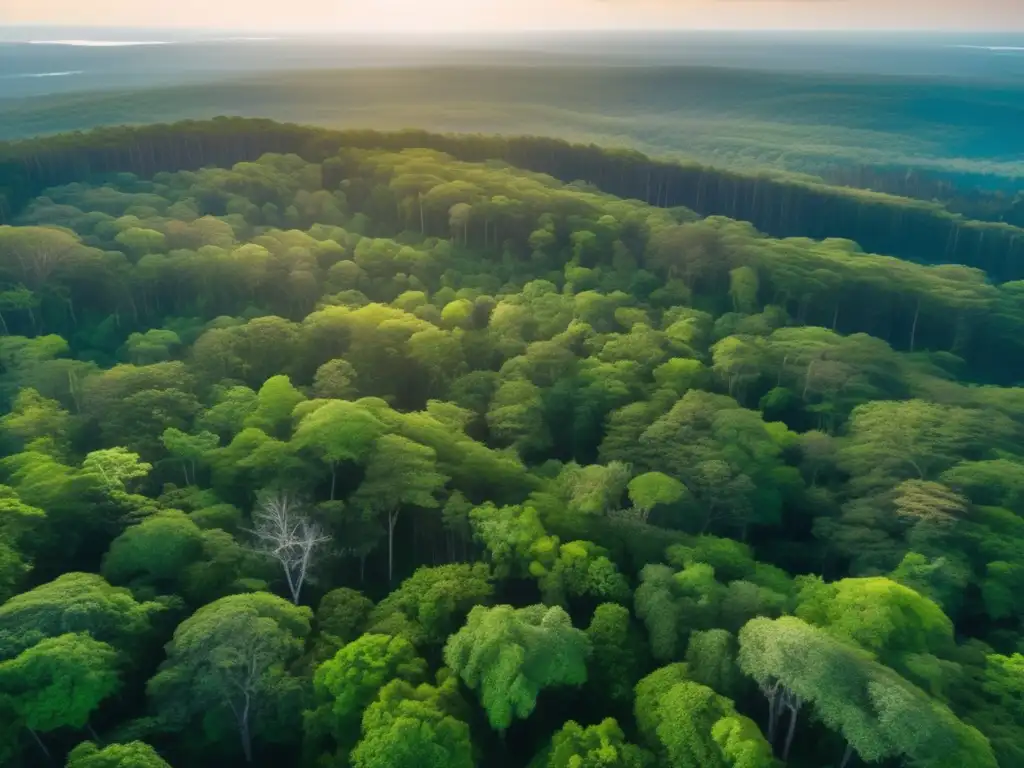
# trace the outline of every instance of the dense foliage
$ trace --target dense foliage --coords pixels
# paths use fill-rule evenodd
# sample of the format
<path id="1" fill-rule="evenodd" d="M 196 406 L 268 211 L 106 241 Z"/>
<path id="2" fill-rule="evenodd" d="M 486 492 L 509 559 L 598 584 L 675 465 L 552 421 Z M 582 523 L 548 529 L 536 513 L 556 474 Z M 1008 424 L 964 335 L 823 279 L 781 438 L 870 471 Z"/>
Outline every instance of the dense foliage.
<path id="1" fill-rule="evenodd" d="M 971 220 L 930 199 L 914 199 L 826 184 L 815 178 L 761 171 L 741 172 L 693 163 L 653 159 L 633 150 L 611 149 L 534 136 L 441 135 L 418 130 L 387 133 L 363 130 L 336 131 L 261 120 L 219 118 L 207 121 L 129 128 L 108 128 L 81 135 L 65 135 L 0 144 L 0 224 L 30 198 L 49 186 L 79 180 L 83 173 L 125 171 L 143 175 L 213 164 L 223 166 L 256 159 L 265 152 L 290 152 L 316 163 L 328 159 L 343 147 L 390 149 L 432 148 L 466 161 L 504 160 L 518 167 L 549 174 L 566 182 L 584 180 L 609 193 L 643 200 L 658 207 L 685 206 L 703 215 L 722 215 L 751 222 L 761 231 L 779 237 L 843 238 L 854 240 L 866 250 L 927 263 L 957 263 L 984 269 L 999 281 L 1024 279 L 1024 229 L 1005 222 L 1000 203 L 993 221 Z M 977 203 L 966 201 L 957 208 L 982 214 Z"/>
<path id="2" fill-rule="evenodd" d="M 464 162 L 430 149 L 341 149 L 317 164 L 287 153 L 226 167 L 97 176 L 46 189 L 0 230 L 0 448 L 0 710 L 3 765 L 136 766 L 440 766 L 813 768 L 873 762 L 922 768 L 1016 766 L 1024 762 L 1024 451 L 1024 391 L 1012 387 L 1023 332 L 1018 284 L 991 284 L 981 271 L 866 254 L 848 240 L 773 239 L 738 221 L 628 200 L 493 161 Z M 181 156 L 197 167 L 213 150 L 186 132 L 162 134 L 162 166 Z M 66 176 L 73 139 L 49 168 Z M 223 133 L 227 153 L 249 139 Z M 105 149 L 81 150 L 94 170 Z"/>

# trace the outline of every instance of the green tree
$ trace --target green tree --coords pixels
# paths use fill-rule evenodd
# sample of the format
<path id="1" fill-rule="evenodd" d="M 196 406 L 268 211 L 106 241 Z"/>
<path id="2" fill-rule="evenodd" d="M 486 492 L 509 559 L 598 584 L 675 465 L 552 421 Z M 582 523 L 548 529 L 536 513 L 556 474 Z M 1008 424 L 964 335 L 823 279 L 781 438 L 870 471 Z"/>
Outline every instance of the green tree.
<path id="1" fill-rule="evenodd" d="M 125 247 L 134 257 L 140 257 L 149 253 L 157 253 L 166 250 L 166 243 L 165 236 L 160 232 L 151 229 L 136 227 L 132 227 L 120 232 L 115 238 L 116 242 Z"/>
<path id="2" fill-rule="evenodd" d="M 685 657 L 689 672 L 693 680 L 712 689 L 723 696 L 734 699 L 741 690 L 741 681 L 739 669 L 736 663 L 737 647 L 735 636 L 722 628 L 694 632 L 690 638 Z"/>
<path id="3" fill-rule="evenodd" d="M 629 498 L 643 522 L 647 522 L 650 512 L 657 506 L 663 504 L 674 504 L 685 496 L 687 492 L 686 486 L 677 480 L 660 472 L 649 472 L 635 477 L 629 482 L 628 489 Z"/>
<path id="4" fill-rule="evenodd" d="M 70 414 L 55 400 L 43 397 L 35 389 L 27 388 L 19 391 L 11 405 L 10 412 L 0 418 L 0 427 L 7 434 L 19 441 L 25 451 L 37 448 L 54 452 L 58 457 L 63 456 L 67 449 L 71 435 L 72 421 Z"/>
<path id="5" fill-rule="evenodd" d="M 681 624 L 683 620 L 682 607 L 676 595 L 677 587 L 675 582 L 673 569 L 667 566 L 656 564 L 644 566 L 640 574 L 641 582 L 634 594 L 634 601 L 637 617 L 645 623 L 653 657 L 660 661 L 667 661 L 677 657 L 681 640 L 680 635 Z"/>
<path id="6" fill-rule="evenodd" d="M 14 594 L 25 576 L 31 569 L 31 563 L 21 544 L 40 529 L 46 518 L 45 512 L 38 508 L 30 506 L 21 501 L 14 490 L 6 486 L 0 486 L 0 604 Z"/>
<path id="7" fill-rule="evenodd" d="M 734 310 L 744 314 L 752 314 L 757 311 L 759 283 L 758 273 L 749 266 L 741 266 L 731 270 L 729 274 L 730 282 L 729 293 L 733 303 Z"/>
<path id="8" fill-rule="evenodd" d="M 313 391 L 317 398 L 345 400 L 350 399 L 356 394 L 355 383 L 357 379 L 357 373 L 353 366 L 346 360 L 338 358 L 329 361 L 320 366 L 316 371 L 313 382 Z"/>
<path id="9" fill-rule="evenodd" d="M 181 345 L 181 340 L 176 332 L 165 329 L 151 329 L 143 333 L 131 333 L 124 345 L 122 354 L 134 365 L 146 365 L 170 360 Z"/>
<path id="10" fill-rule="evenodd" d="M 657 730 L 661 720 L 658 711 L 659 702 L 667 692 L 677 684 L 690 681 L 687 665 L 683 663 L 674 663 L 659 668 L 640 679 L 635 687 L 634 713 L 639 733 L 647 743 L 657 745 L 658 741 Z"/>
<path id="11" fill-rule="evenodd" d="M 102 748 L 91 742 L 83 742 L 73 749 L 68 756 L 67 768 L 170 768 L 169 764 L 162 759 L 152 747 L 140 741 L 134 741 L 122 744 L 111 744 Z"/>
<path id="12" fill-rule="evenodd" d="M 256 407 L 244 422 L 246 427 L 257 428 L 274 437 L 281 438 L 287 437 L 291 431 L 292 412 L 297 405 L 306 399 L 293 385 L 287 375 L 273 375 L 265 381 L 257 394 Z"/>
<path id="13" fill-rule="evenodd" d="M 237 494 L 240 487 L 245 490 L 244 498 L 253 488 L 275 488 L 291 491 L 303 488 L 312 480 L 310 468 L 297 453 L 295 447 L 290 443 L 275 439 L 258 429 L 249 427 L 240 431 L 229 444 L 210 453 L 208 459 L 213 487 L 227 495 Z"/>
<path id="14" fill-rule="evenodd" d="M 783 760 L 788 759 L 799 714 L 805 703 L 813 704 L 816 714 L 827 726 L 840 732 L 864 760 L 875 760 L 888 756 L 890 747 L 873 722 L 862 687 L 869 656 L 791 616 L 775 620 L 755 618 L 740 631 L 740 668 L 757 683 L 769 704 L 768 739 L 773 745 L 780 734 L 781 718 L 788 711 L 789 723 L 782 751 Z"/>
<path id="15" fill-rule="evenodd" d="M 475 765 L 469 727 L 459 718 L 458 677 L 443 675 L 437 688 L 426 684 L 414 687 L 404 680 L 393 680 L 381 689 L 377 699 L 368 706 L 362 720 L 362 738 L 352 751 L 351 762 L 357 768 L 471 768 Z"/>
<path id="16" fill-rule="evenodd" d="M 101 485 L 112 491 L 125 492 L 129 483 L 133 480 L 147 477 L 153 465 L 141 460 L 139 454 L 120 447 L 103 449 L 90 452 L 83 461 L 82 469 L 85 474 L 96 476 Z"/>
<path id="17" fill-rule="evenodd" d="M 658 701 L 656 715 L 658 740 L 671 768 L 729 768 L 740 765 L 756 768 L 772 768 L 775 763 L 770 745 L 752 722 L 736 713 L 732 702 L 706 687 L 694 682 L 684 681 L 671 687 Z"/>
<path id="18" fill-rule="evenodd" d="M 470 510 L 470 521 L 475 537 L 483 543 L 489 554 L 493 571 L 499 579 L 514 575 L 521 577 L 540 577 L 546 573 L 558 552 L 558 539 L 547 534 L 540 520 L 536 509 L 530 506 L 511 505 L 497 508 L 491 502 Z"/>
<path id="19" fill-rule="evenodd" d="M 1010 715 L 1019 719 L 1024 717 L 1024 661 L 1024 655 L 1017 653 L 1011 655 L 987 654 L 983 685 L 985 692 L 994 697 Z"/>
<path id="20" fill-rule="evenodd" d="M 860 406 L 850 415 L 849 440 L 840 453 L 840 462 L 851 474 L 867 477 L 879 475 L 904 479 L 930 480 L 975 448 L 996 436 L 995 432 L 985 433 L 997 426 L 985 421 L 977 411 L 940 405 L 920 400 L 901 401 L 877 401 Z"/>
<path id="21" fill-rule="evenodd" d="M 435 328 L 431 328 L 413 333 L 406 343 L 409 356 L 418 365 L 426 375 L 427 392 L 440 393 L 446 391 L 449 382 L 458 377 L 466 369 L 465 356 L 460 337 L 452 333 Z"/>
<path id="22" fill-rule="evenodd" d="M 358 591 L 345 587 L 332 590 L 322 597 L 316 611 L 317 645 L 317 661 L 332 657 L 343 646 L 355 640 L 361 635 L 373 608 L 373 602 Z"/>
<path id="23" fill-rule="evenodd" d="M 247 387 L 240 386 L 225 388 L 215 388 L 216 399 L 213 405 L 199 416 L 197 423 L 201 429 L 216 433 L 223 439 L 229 440 L 242 431 L 248 418 L 256 409 L 258 400 L 257 394 Z"/>
<path id="24" fill-rule="evenodd" d="M 418 646 L 423 644 L 440 645 L 460 627 L 472 606 L 489 603 L 494 593 L 491 574 L 486 564 L 456 564 L 419 568 L 376 606 L 369 617 L 369 631 L 390 634 L 401 634 Z"/>
<path id="25" fill-rule="evenodd" d="M 549 567 L 539 576 L 538 581 L 544 601 L 549 604 L 567 605 L 571 599 L 587 598 L 592 601 L 602 602 L 606 601 L 624 603 L 628 602 L 630 594 L 629 586 L 625 578 L 609 558 L 606 551 L 590 542 L 574 541 L 559 546 L 557 556 Z"/>
<path id="26" fill-rule="evenodd" d="M 331 473 L 331 499 L 335 499 L 337 471 L 340 464 L 345 461 L 364 463 L 384 429 L 384 425 L 369 410 L 358 404 L 340 400 L 331 400 L 302 418 L 293 438 L 293 443 L 298 447 L 309 450 L 329 466 Z"/>
<path id="27" fill-rule="evenodd" d="M 19 549 L 5 541 L 0 540 L 0 601 L 4 601 L 17 592 L 21 583 L 31 568 L 25 556 Z"/>
<path id="28" fill-rule="evenodd" d="M 875 654 L 890 664 L 908 654 L 945 652 L 953 646 L 953 624 L 933 601 L 900 584 L 885 578 L 846 578 L 826 585 L 813 577 L 806 580 L 798 596 L 796 615 L 811 624 L 822 627 L 836 636 L 853 643 Z"/>
<path id="29" fill-rule="evenodd" d="M 113 587 L 98 575 L 82 573 L 66 573 L 54 580 L 11 598 L 0 606 L 0 661 L 13 658 L 42 640 L 69 633 L 82 633 L 125 652 L 135 651 L 150 630 L 152 617 L 161 609 L 156 603 L 138 603 L 127 589 Z"/>
<path id="30" fill-rule="evenodd" d="M 444 652 L 445 663 L 455 671 L 469 687 L 477 692 L 492 728 L 504 732 L 515 718 L 527 718 L 534 709 L 538 695 L 545 688 L 561 685 L 582 685 L 587 679 L 586 662 L 591 650 L 585 633 L 573 628 L 568 615 L 560 608 L 537 605 L 519 610 L 505 604 L 489 608 L 477 605 L 470 611 L 466 625 L 448 639 Z"/>
<path id="31" fill-rule="evenodd" d="M 909 552 L 888 577 L 893 580 L 936 602 L 948 615 L 953 616 L 961 603 L 963 593 L 971 577 L 969 564 L 954 556 L 931 559 L 916 552 Z"/>
<path id="32" fill-rule="evenodd" d="M 215 434 L 206 430 L 193 434 L 189 434 L 172 427 L 165 430 L 161 438 L 164 445 L 170 454 L 181 461 L 186 486 L 197 483 L 197 465 L 204 460 L 206 456 L 220 444 L 220 438 Z"/>
<path id="33" fill-rule="evenodd" d="M 160 437 L 165 429 L 172 427 L 187 431 L 199 405 L 192 392 L 193 380 L 185 364 L 179 361 L 169 361 L 143 366 L 119 365 L 87 378 L 81 387 L 82 411 L 95 420 L 107 445 L 120 445 L 147 458 L 155 458 L 163 452 Z"/>
<path id="34" fill-rule="evenodd" d="M 756 618 L 740 630 L 739 667 L 756 681 L 769 702 L 769 740 L 776 740 L 780 716 L 788 710 L 790 717 L 782 753 L 786 760 L 793 742 L 799 712 L 806 705 L 813 707 L 815 718 L 844 737 L 848 745 L 840 764 L 844 768 L 856 752 L 865 762 L 898 756 L 926 765 L 996 765 L 989 743 L 973 728 L 958 720 L 945 705 L 934 699 L 885 666 L 873 661 L 868 653 L 792 616 L 778 619 Z M 903 725 L 913 721 L 911 729 Z"/>
<path id="35" fill-rule="evenodd" d="M 622 462 L 612 461 L 605 465 L 595 464 L 584 466 L 571 463 L 563 467 L 556 481 L 557 491 L 567 500 L 568 514 L 583 521 L 603 516 L 610 511 L 618 508 L 630 475 L 630 468 Z"/>
<path id="36" fill-rule="evenodd" d="M 767 366 L 767 353 L 765 341 L 757 336 L 738 336 L 728 336 L 715 344 L 712 348 L 713 361 L 712 366 L 713 371 L 724 379 L 730 395 L 743 403 L 745 393 L 763 376 Z"/>
<path id="37" fill-rule="evenodd" d="M 411 643 L 403 637 L 377 634 L 365 634 L 338 650 L 336 654 L 317 668 L 313 677 L 314 695 L 313 707 L 304 714 L 307 752 L 317 757 L 327 750 L 334 752 L 338 761 L 344 761 L 359 737 L 361 719 L 364 711 L 385 685 L 394 680 L 417 683 L 425 677 L 427 669 L 425 661 L 419 657 Z"/>
<path id="38" fill-rule="evenodd" d="M 624 733 L 614 719 L 607 718 L 598 724 L 584 727 L 571 720 L 565 723 L 561 729 L 554 734 L 549 750 L 537 761 L 531 764 L 539 768 L 648 768 L 655 764 L 654 756 L 641 748 L 626 741 Z"/>
<path id="39" fill-rule="evenodd" d="M 591 690 L 617 704 L 627 704 L 632 701 L 633 690 L 649 660 L 649 654 L 642 634 L 634 624 L 626 607 L 613 603 L 603 603 L 596 608 L 586 632 L 592 651 L 588 676 Z"/>
<path id="40" fill-rule="evenodd" d="M 252 763 L 254 739 L 273 740 L 289 734 L 277 730 L 286 726 L 287 717 L 298 717 L 298 710 L 289 710 L 295 705 L 299 682 L 288 673 L 288 665 L 301 654 L 310 629 L 311 611 L 270 594 L 258 592 L 225 597 L 202 607 L 178 626 L 170 643 L 166 646 L 167 658 L 156 675 L 148 682 L 147 691 L 157 710 L 166 721 L 184 729 L 193 718 L 203 718 L 208 728 L 219 719 L 231 723 L 237 733 L 246 762 Z M 283 716 L 286 723 L 274 721 Z"/>
<path id="41" fill-rule="evenodd" d="M 1024 464 L 1003 458 L 961 463 L 943 473 L 940 478 L 943 484 L 965 495 L 971 502 L 981 505 L 1006 507 L 1018 513 L 1024 511 Z"/>
<path id="42" fill-rule="evenodd" d="M 41 305 L 41 297 L 23 286 L 0 291 L 0 327 L 6 335 L 10 332 L 3 312 L 26 312 L 33 326 L 36 324 L 35 311 Z"/>
<path id="43" fill-rule="evenodd" d="M 439 506 L 438 494 L 449 479 L 438 470 L 435 450 L 398 435 L 388 434 L 378 438 L 367 464 L 365 477 L 355 495 L 356 502 L 383 513 L 387 524 L 388 540 L 388 572 L 389 582 L 393 579 L 394 554 L 393 549 L 395 528 L 403 507 L 412 506 L 431 509 Z"/>
<path id="44" fill-rule="evenodd" d="M 659 387 L 672 391 L 678 396 L 682 396 L 688 390 L 702 388 L 710 378 L 708 371 L 705 365 L 698 360 L 687 358 L 672 358 L 654 369 L 653 373 L 655 381 Z"/>
<path id="45" fill-rule="evenodd" d="M 646 625 L 653 655 L 659 661 L 669 661 L 681 657 L 686 639 L 692 631 L 721 626 L 741 625 L 752 616 L 767 613 L 777 615 L 784 598 L 771 590 L 738 579 L 725 586 L 715 578 L 715 568 L 704 562 L 691 562 L 679 572 L 661 564 L 644 566 L 640 575 L 641 583 L 634 595 L 635 613 Z"/>
<path id="46" fill-rule="evenodd" d="M 150 517 L 127 529 L 113 541 L 103 561 L 102 574 L 114 584 L 131 584 L 137 580 L 163 591 L 176 592 L 186 568 L 202 556 L 203 546 L 203 532 L 188 516 L 177 510 L 166 510 Z"/>
<path id="47" fill-rule="evenodd" d="M 191 605 L 202 605 L 229 594 L 266 590 L 273 573 L 264 558 L 238 543 L 228 531 L 216 529 L 202 531 L 202 555 L 180 574 L 181 593 Z"/>
<path id="48" fill-rule="evenodd" d="M 515 378 L 503 382 L 494 393 L 486 418 L 492 436 L 500 445 L 513 446 L 522 456 L 541 455 L 550 447 L 551 437 L 543 418 L 543 410 L 540 389 L 528 380 Z"/>
<path id="49" fill-rule="evenodd" d="M 83 728 L 99 704 L 118 690 L 121 684 L 118 672 L 118 653 L 110 646 L 83 633 L 68 633 L 44 639 L 13 658 L 0 663 L 0 702 L 11 708 L 20 722 L 34 734 L 50 732 L 62 727 Z"/>

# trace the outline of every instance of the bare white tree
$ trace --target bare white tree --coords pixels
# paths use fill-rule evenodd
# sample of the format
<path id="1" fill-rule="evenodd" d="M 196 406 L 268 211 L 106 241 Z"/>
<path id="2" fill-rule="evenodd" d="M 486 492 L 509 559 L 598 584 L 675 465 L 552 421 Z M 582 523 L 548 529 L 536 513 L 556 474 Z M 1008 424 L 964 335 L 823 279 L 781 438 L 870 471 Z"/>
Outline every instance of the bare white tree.
<path id="1" fill-rule="evenodd" d="M 301 590 L 318 548 L 330 541 L 330 536 L 325 534 L 320 525 L 310 520 L 297 500 L 284 492 L 261 495 L 253 514 L 254 529 L 249 530 L 255 538 L 255 549 L 277 560 L 283 568 L 293 603 L 298 604 Z"/>

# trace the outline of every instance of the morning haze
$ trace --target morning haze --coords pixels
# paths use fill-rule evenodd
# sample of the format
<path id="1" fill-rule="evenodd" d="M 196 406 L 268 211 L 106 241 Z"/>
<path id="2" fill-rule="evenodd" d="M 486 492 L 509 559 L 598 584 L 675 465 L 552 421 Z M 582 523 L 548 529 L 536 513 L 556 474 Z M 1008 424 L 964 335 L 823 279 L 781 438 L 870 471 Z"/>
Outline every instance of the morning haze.
<path id="1" fill-rule="evenodd" d="M 908 0 L 900 3 L 889 0 L 553 0 L 439 0 L 425 4 L 406 0 L 297 0 L 288 3 L 270 2 L 183 0 L 172 3 L 139 3 L 132 0 L 96 0 L 87 4 L 76 0 L 7 0 L 0 9 L 0 24 L 41 24 L 144 27 L 183 27 L 278 30 L 425 32 L 448 31 L 500 31 L 538 29 L 626 28 L 745 29 L 928 29 L 963 30 L 1024 28 L 1024 5 L 1017 0 Z"/>

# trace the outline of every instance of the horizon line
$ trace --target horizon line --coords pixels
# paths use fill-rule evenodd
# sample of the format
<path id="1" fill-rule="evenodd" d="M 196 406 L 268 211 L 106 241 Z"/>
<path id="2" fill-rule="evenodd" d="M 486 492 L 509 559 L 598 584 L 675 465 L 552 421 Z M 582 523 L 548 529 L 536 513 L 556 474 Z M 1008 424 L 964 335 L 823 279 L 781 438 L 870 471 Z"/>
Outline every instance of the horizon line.
<path id="1" fill-rule="evenodd" d="M 981 28 L 965 30 L 961 27 L 843 27 L 833 26 L 811 27 L 666 27 L 662 25 L 647 27 L 614 27 L 610 26 L 580 27 L 529 27 L 465 29 L 454 29 L 440 32 L 436 29 L 386 29 L 366 28 L 362 29 L 342 28 L 327 30 L 311 28 L 249 27 L 211 27 L 184 25 L 127 25 L 77 24 L 41 22 L 0 23 L 0 30 L 48 28 L 117 31 L 152 31 L 210 33 L 241 32 L 252 33 L 274 33 L 276 37 L 305 36 L 328 37 L 342 35 L 364 36 L 369 35 L 417 36 L 424 35 L 481 36 L 498 36 L 528 34 L 580 34 L 603 33 L 619 34 L 642 33 L 668 34 L 689 33 L 762 33 L 819 34 L 824 33 L 847 34 L 920 34 L 953 35 L 988 34 L 1001 35 L 1024 34 L 1024 27 L 1011 29 Z"/>

